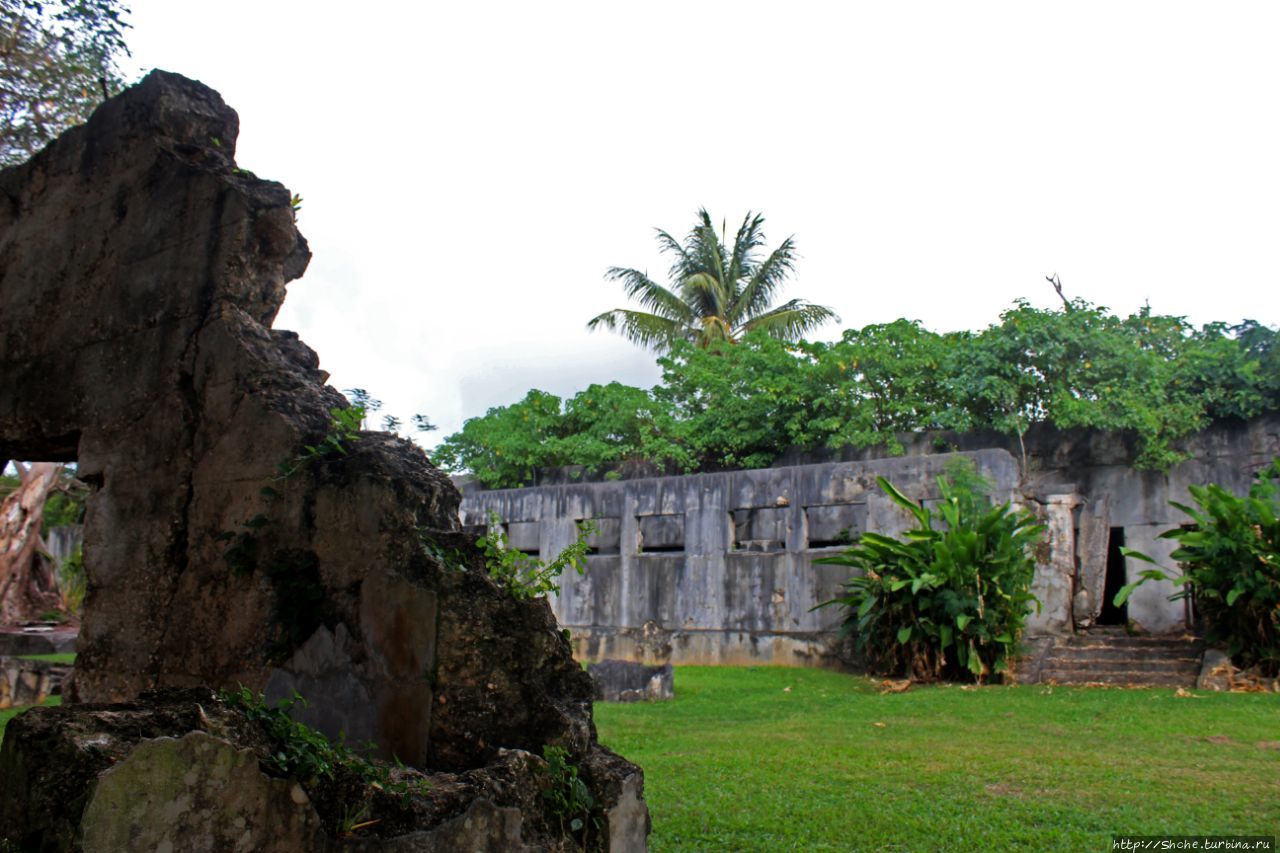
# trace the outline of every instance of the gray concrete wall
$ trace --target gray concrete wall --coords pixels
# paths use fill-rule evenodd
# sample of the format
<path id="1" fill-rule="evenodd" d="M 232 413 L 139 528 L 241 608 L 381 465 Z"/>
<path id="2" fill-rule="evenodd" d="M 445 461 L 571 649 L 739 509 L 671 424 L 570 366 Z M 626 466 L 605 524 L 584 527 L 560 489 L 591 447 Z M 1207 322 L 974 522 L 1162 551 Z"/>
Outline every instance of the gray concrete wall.
<path id="1" fill-rule="evenodd" d="M 591 540 L 599 552 L 588 557 L 585 575 L 565 574 L 553 605 L 562 625 L 571 630 L 580 658 L 645 658 L 644 626 L 656 627 L 675 662 L 817 664 L 828 656 L 842 616 L 836 607 L 813 611 L 814 605 L 837 596 L 850 571 L 844 567 L 815 565 L 814 558 L 840 553 L 839 531 L 897 533 L 909 526 L 909 516 L 880 493 L 875 478 L 882 475 L 920 502 L 939 499 L 935 480 L 955 455 L 967 456 L 1004 496 L 1012 495 L 1018 477 L 1016 461 L 1004 450 L 985 451 L 624 481 L 466 493 L 462 506 L 463 524 L 483 527 L 492 512 L 507 525 L 510 546 L 551 559 L 577 537 L 577 521 L 592 519 L 605 531 Z"/>
<path id="2" fill-rule="evenodd" d="M 1016 458 L 1004 448 L 789 466 L 756 470 L 488 491 L 464 489 L 463 524 L 482 528 L 492 513 L 506 525 L 512 547 L 551 559 L 577 537 L 577 522 L 590 519 L 599 526 L 585 575 L 566 574 L 553 605 L 561 624 L 571 630 L 579 658 L 671 659 L 678 663 L 763 663 L 809 666 L 833 661 L 841 614 L 837 608 L 812 609 L 838 594 L 848 569 L 814 564 L 815 558 L 840 553 L 839 531 L 898 534 L 910 526 L 909 516 L 878 491 L 876 476 L 884 476 L 910 497 L 927 503 L 939 499 L 935 480 L 954 456 L 968 457 L 995 486 L 998 500 L 1010 499 L 1039 513 L 1048 529 L 1033 588 L 1043 606 L 1028 622 L 1029 634 L 1065 634 L 1095 618 L 1103 595 L 1105 552 L 1112 529 L 1123 529 L 1125 544 L 1165 561 L 1171 548 L 1155 536 L 1184 520 L 1168 501 L 1188 501 L 1190 484 L 1216 482 L 1243 494 L 1254 472 L 1280 453 L 1280 417 L 1271 416 L 1243 425 L 1219 427 L 1197 436 L 1188 446 L 1194 457 L 1165 473 L 1133 471 L 1123 460 L 1123 442 L 1106 433 L 1039 434 L 1031 448 L 1030 474 L 1022 478 Z M 1128 617 L 1146 631 L 1167 632 L 1185 627 L 1185 605 L 1168 600 L 1171 584 L 1148 584 L 1130 598 Z M 1126 569 L 1131 581 L 1147 564 L 1128 559 Z"/>

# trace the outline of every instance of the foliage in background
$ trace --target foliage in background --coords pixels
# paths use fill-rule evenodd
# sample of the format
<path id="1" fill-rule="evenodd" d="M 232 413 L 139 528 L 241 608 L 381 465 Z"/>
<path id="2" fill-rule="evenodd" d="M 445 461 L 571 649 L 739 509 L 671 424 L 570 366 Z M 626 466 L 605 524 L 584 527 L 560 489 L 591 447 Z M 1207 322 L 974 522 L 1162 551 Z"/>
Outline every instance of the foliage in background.
<path id="1" fill-rule="evenodd" d="M 87 577 L 83 561 L 83 545 L 77 545 L 72 554 L 55 569 L 64 613 L 76 616 L 81 614 L 87 590 Z"/>
<path id="2" fill-rule="evenodd" d="M 1188 487 L 1197 507 L 1172 504 L 1191 518 L 1188 524 L 1162 533 L 1160 537 L 1179 543 L 1170 556 L 1182 566 L 1181 574 L 1156 568 L 1142 571 L 1137 581 L 1122 588 L 1115 597 L 1116 606 L 1122 605 L 1136 587 L 1149 580 L 1164 580 L 1181 587 L 1171 599 L 1192 598 L 1198 615 L 1204 618 L 1208 642 L 1225 645 L 1234 662 L 1246 668 L 1257 664 L 1268 677 L 1280 674 L 1280 457 L 1260 472 L 1246 497 L 1236 496 L 1216 484 Z M 1155 564 L 1150 556 L 1125 548 L 1125 554 Z"/>
<path id="3" fill-rule="evenodd" d="M 616 383 L 593 385 L 566 401 L 552 394 L 537 390 L 530 391 L 523 400 L 509 406 L 491 408 L 484 417 L 469 419 L 460 431 L 448 437 L 430 453 L 434 462 L 451 471 L 472 471 L 486 486 L 497 488 L 531 485 L 538 469 L 581 464 L 590 468 L 610 467 L 643 460 L 677 460 L 677 464 L 692 466 L 694 462 L 677 437 L 675 420 L 670 411 L 645 390 Z"/>
<path id="4" fill-rule="evenodd" d="M 506 532 L 496 518 L 492 518 L 490 532 L 478 538 L 477 546 L 484 555 L 486 567 L 491 577 L 505 590 L 517 599 L 530 599 L 559 591 L 558 578 L 570 567 L 582 575 L 585 570 L 585 558 L 590 549 L 587 539 L 597 531 L 594 522 L 579 522 L 579 536 L 549 563 L 510 547 Z"/>
<path id="5" fill-rule="evenodd" d="M 868 532 L 845 552 L 815 562 L 846 566 L 858 572 L 845 583 L 845 594 L 818 606 L 839 605 L 847 610 L 842 632 L 853 637 L 855 652 L 873 674 L 906 675 L 918 680 L 985 676 L 1003 671 L 1016 650 L 1033 599 L 1030 590 L 1035 564 L 1031 549 L 1044 530 L 1027 510 L 1013 510 L 1008 503 L 993 507 L 984 492 L 990 488 L 965 459 L 937 480 L 943 498 L 935 510 L 919 506 L 882 477 L 877 480 L 883 492 L 915 518 L 916 525 L 899 539 Z"/>
<path id="6" fill-rule="evenodd" d="M 1250 320 L 1232 327 L 1218 322 L 1196 330 L 1182 319 L 1141 311 L 1126 318 L 1076 299 L 1057 310 L 1037 309 L 1021 301 L 983 331 L 939 334 L 906 320 L 846 330 L 837 342 L 787 342 L 750 332 L 733 345 L 674 342 L 660 359 L 663 380 L 651 391 L 617 384 L 596 385 L 567 400 L 535 389 L 519 402 L 471 419 L 432 452 L 433 461 L 454 472 L 470 471 L 488 488 L 530 486 L 538 469 L 577 465 L 603 472 L 642 463 L 669 473 L 766 466 L 785 450 L 878 446 L 901 453 L 897 432 L 993 429 L 1020 440 L 1032 423 L 1125 430 L 1135 435 L 1138 467 L 1161 470 L 1182 458 L 1177 442 L 1218 418 L 1247 418 L 1280 409 L 1280 338 L 1275 330 Z"/>
<path id="7" fill-rule="evenodd" d="M 124 39 L 126 7 L 116 0 L 0 0 L 0 167 L 23 162 L 70 126 L 84 122 L 108 94 L 116 94 L 124 84 L 117 62 L 128 53 Z"/>
<path id="8" fill-rule="evenodd" d="M 664 230 L 655 229 L 660 250 L 671 257 L 670 289 L 654 282 L 645 271 L 616 267 L 607 270 L 606 279 L 622 283 L 627 296 L 645 310 L 615 309 L 599 315 L 587 323 L 590 330 L 599 326 L 616 331 L 636 343 L 663 352 L 679 340 L 705 347 L 715 343 L 732 343 L 751 330 L 776 338 L 793 340 L 836 317 L 831 309 L 795 298 L 778 307 L 771 307 L 782 286 L 794 271 L 795 247 L 791 236 L 766 255 L 761 252 L 766 242 L 762 215 L 748 212 L 730 244 L 724 222 L 718 234 L 706 209 L 697 212 L 697 223 L 682 244 Z"/>

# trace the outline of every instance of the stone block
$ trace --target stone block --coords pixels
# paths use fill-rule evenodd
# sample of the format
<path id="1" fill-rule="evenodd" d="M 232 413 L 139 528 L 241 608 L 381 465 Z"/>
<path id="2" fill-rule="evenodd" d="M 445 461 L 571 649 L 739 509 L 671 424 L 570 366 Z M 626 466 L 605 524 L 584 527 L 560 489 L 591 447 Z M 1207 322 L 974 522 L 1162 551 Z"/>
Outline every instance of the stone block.
<path id="1" fill-rule="evenodd" d="M 632 661 L 608 659 L 591 664 L 588 670 L 594 683 L 594 698 L 601 701 L 622 702 L 665 700 L 674 698 L 673 679 L 673 669 L 670 663 L 660 666 L 647 666 Z"/>

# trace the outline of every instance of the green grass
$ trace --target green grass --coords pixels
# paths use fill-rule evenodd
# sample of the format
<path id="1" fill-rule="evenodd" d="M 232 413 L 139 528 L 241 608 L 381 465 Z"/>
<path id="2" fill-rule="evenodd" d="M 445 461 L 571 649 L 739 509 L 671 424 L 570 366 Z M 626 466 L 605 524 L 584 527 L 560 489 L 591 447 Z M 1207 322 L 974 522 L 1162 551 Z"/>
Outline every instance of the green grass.
<path id="1" fill-rule="evenodd" d="M 30 706 L 25 706 L 0 710 L 0 742 L 2 742 L 5 728 L 10 719 L 29 709 Z M 60 696 L 50 696 L 41 704 L 47 706 L 60 705 Z"/>
<path id="2" fill-rule="evenodd" d="M 809 669 L 680 667 L 676 673 L 676 700 L 664 703 L 595 706 L 601 741 L 644 768 L 653 826 L 650 850 L 902 850 L 1108 850 L 1112 834 L 1280 834 L 1280 695 L 1203 693 L 1180 699 L 1172 690 L 1119 690 L 1030 686 L 971 688 L 956 686 L 912 687 L 907 693 L 880 695 L 868 679 Z"/>
<path id="3" fill-rule="evenodd" d="M 42 654 L 24 655 L 16 656 L 20 659 L 27 660 L 48 662 L 58 664 L 65 664 L 69 665 L 73 664 L 76 656 L 75 653 L 52 653 L 50 654 Z"/>

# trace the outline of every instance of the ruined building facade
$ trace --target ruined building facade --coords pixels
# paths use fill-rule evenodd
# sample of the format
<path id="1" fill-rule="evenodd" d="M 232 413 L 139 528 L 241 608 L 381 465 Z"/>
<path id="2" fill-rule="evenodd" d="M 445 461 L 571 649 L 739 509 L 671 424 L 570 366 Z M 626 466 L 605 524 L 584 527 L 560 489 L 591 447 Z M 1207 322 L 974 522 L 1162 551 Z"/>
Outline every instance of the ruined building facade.
<path id="1" fill-rule="evenodd" d="M 670 657 L 677 663 L 814 665 L 833 661 L 842 615 L 838 608 L 813 609 L 839 594 L 849 569 L 814 563 L 818 558 L 838 553 L 850 536 L 869 531 L 894 535 L 910 527 L 910 517 L 880 492 L 875 480 L 880 475 L 926 506 L 940 498 L 935 480 L 954 456 L 968 457 L 995 488 L 995 497 L 1034 509 L 1046 525 L 1033 591 L 1043 606 L 1028 619 L 1028 635 L 1061 636 L 1094 624 L 1127 624 L 1150 633 L 1180 632 L 1189 623 L 1186 603 L 1169 599 L 1171 583 L 1147 583 L 1135 592 L 1124 609 L 1104 607 L 1120 584 L 1133 580 L 1144 565 L 1119 553 L 1122 545 L 1149 554 L 1167 565 L 1174 544 L 1157 536 L 1187 520 L 1169 501 L 1189 502 L 1188 485 L 1216 482 L 1240 494 L 1246 491 L 1254 473 L 1280 453 L 1280 414 L 1244 423 L 1219 423 L 1187 442 L 1189 458 L 1166 472 L 1134 470 L 1131 445 L 1122 434 L 1038 429 L 1027 436 L 1027 474 L 1023 477 L 1020 449 L 999 446 L 999 437 L 954 437 L 961 450 L 934 453 L 937 440 L 917 436 L 905 456 L 793 465 L 756 470 L 487 491 L 466 485 L 461 509 L 464 525 L 480 529 L 496 517 L 505 527 L 511 547 L 549 560 L 577 537 L 577 522 L 591 519 L 597 527 L 585 574 L 566 573 L 554 607 L 561 624 L 571 630 L 577 655 L 583 659 Z"/>

